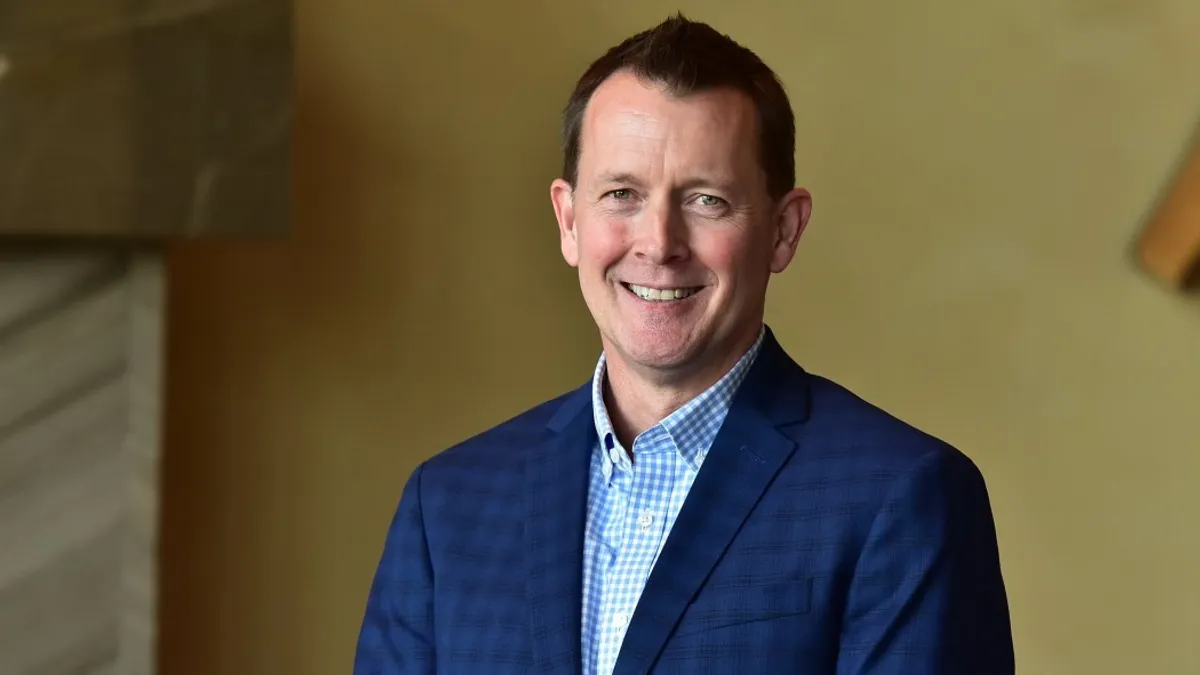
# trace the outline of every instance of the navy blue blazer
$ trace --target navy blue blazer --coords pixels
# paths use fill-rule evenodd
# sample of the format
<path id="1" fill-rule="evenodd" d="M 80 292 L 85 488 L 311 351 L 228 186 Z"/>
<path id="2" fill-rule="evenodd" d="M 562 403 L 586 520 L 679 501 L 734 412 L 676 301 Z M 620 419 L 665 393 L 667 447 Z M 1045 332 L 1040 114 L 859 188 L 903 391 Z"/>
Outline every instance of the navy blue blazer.
<path id="1" fill-rule="evenodd" d="M 1009 613 L 987 488 L 977 467 L 963 453 L 889 415 L 827 379 L 808 373 L 792 361 L 769 332 L 697 477 L 636 607 L 615 668 L 615 675 L 721 674 L 888 675 L 1001 675 L 1015 672 Z M 440 675 L 580 674 L 581 573 L 589 457 L 596 439 L 587 384 L 436 455 L 415 470 L 403 490 L 368 597 L 354 665 L 356 675 L 436 674 Z"/>

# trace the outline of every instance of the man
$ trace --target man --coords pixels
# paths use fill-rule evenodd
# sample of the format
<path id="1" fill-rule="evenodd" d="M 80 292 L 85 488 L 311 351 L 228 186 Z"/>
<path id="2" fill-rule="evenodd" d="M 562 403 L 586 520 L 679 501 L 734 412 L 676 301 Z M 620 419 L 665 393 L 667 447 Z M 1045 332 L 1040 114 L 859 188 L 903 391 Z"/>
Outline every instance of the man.
<path id="1" fill-rule="evenodd" d="M 599 330 L 604 350 L 590 382 L 431 458 L 415 471 L 404 490 L 367 603 L 355 665 L 357 675 L 538 673 L 600 675 L 731 673 L 828 675 L 989 675 L 1014 672 L 1008 609 L 989 500 L 981 475 L 968 457 L 793 363 L 762 321 L 768 278 L 788 267 L 810 215 L 811 196 L 793 185 L 794 122 L 788 99 L 774 75 L 755 55 L 705 25 L 676 16 L 610 50 L 582 76 L 565 112 L 565 172 L 550 188 L 564 259 L 578 270 L 582 294 Z"/>

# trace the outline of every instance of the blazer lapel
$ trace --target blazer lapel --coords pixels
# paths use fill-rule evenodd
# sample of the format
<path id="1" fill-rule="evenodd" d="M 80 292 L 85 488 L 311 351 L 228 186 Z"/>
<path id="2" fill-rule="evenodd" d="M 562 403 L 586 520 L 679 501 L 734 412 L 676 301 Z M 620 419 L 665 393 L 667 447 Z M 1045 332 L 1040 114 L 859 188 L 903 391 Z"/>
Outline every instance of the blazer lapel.
<path id="1" fill-rule="evenodd" d="M 641 596 L 627 631 L 613 675 L 645 675 L 657 658 L 687 605 L 691 602 L 770 483 L 795 450 L 795 442 L 778 428 L 801 420 L 807 415 L 807 390 L 803 371 L 784 353 L 769 331 L 759 356 L 749 372 L 695 480 Z"/>
<path id="2" fill-rule="evenodd" d="M 539 673 L 579 674 L 582 668 L 581 645 L 582 564 L 590 459 L 595 433 L 591 412 L 589 387 L 585 386 L 567 396 L 548 426 L 550 437 L 531 455 L 526 467 L 525 513 L 526 527 L 527 599 L 534 659 Z"/>

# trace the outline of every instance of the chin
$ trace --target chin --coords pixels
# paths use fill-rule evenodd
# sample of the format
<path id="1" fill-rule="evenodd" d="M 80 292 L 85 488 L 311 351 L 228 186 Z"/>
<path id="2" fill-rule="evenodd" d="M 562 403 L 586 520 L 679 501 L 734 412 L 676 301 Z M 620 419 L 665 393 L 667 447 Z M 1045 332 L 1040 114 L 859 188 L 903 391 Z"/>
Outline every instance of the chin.
<path id="1" fill-rule="evenodd" d="M 694 359 L 699 347 L 691 334 L 685 331 L 677 332 L 673 330 L 643 330 L 624 331 L 623 339 L 619 341 L 618 346 L 621 352 L 634 364 L 647 368 L 662 370 L 675 369 L 685 365 Z"/>
<path id="2" fill-rule="evenodd" d="M 691 353 L 685 351 L 669 352 L 661 350 L 653 351 L 638 351 L 626 352 L 635 364 L 644 368 L 655 370 L 675 370 L 687 364 L 690 360 Z"/>

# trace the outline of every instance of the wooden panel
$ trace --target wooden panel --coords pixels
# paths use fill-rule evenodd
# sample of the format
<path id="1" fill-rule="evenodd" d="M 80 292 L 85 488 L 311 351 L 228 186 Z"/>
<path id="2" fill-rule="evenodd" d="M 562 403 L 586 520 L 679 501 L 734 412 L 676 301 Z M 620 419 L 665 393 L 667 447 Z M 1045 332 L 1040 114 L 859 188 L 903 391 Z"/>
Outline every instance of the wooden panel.
<path id="1" fill-rule="evenodd" d="M 1198 144 L 1168 192 L 1159 209 L 1139 239 L 1137 251 L 1139 262 L 1153 276 L 1175 287 L 1185 287 L 1196 282 L 1197 272 L 1200 272 L 1200 144 Z"/>

